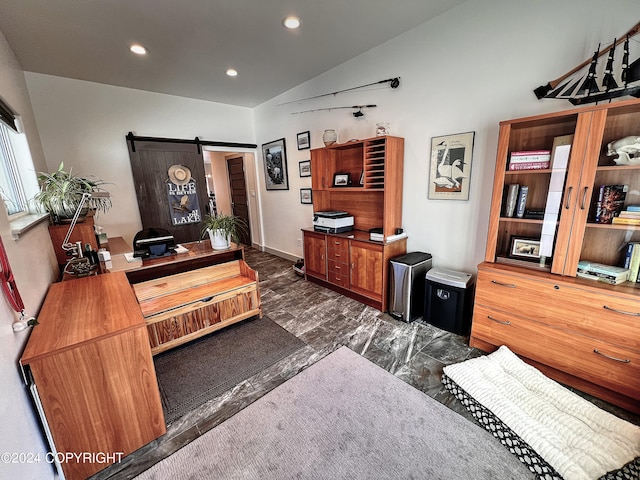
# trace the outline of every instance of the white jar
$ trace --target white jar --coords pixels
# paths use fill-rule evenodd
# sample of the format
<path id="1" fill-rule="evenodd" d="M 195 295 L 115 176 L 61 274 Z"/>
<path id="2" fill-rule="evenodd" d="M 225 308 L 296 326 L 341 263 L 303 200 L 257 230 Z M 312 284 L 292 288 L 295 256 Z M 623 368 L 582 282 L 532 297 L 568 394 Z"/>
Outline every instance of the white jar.
<path id="1" fill-rule="evenodd" d="M 327 147 L 336 143 L 337 139 L 337 134 L 335 130 L 333 129 L 329 129 L 325 130 L 322 138 L 324 143 Z"/>

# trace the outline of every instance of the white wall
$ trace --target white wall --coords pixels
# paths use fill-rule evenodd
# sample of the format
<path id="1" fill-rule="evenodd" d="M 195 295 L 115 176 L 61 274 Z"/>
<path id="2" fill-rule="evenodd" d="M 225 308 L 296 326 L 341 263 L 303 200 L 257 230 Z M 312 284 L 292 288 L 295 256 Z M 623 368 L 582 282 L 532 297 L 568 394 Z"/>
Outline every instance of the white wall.
<path id="1" fill-rule="evenodd" d="M 537 100 L 532 90 L 561 75 L 591 56 L 600 41 L 605 45 L 634 25 L 640 15 L 640 3 L 636 0 L 611 0 L 605 5 L 599 0 L 492 0 L 470 1 L 256 108 L 255 115 L 257 144 L 286 137 L 290 191 L 265 191 L 264 186 L 261 151 L 258 156 L 263 212 L 265 244 L 275 250 L 301 255 L 302 250 L 296 243 L 300 228 L 310 224 L 311 206 L 299 205 L 299 188 L 310 186 L 310 178 L 298 178 L 298 161 L 309 158 L 308 151 L 296 151 L 296 133 L 310 129 L 312 148 L 322 147 L 322 130 L 332 127 L 338 131 L 339 142 L 375 136 L 375 123 L 381 121 L 390 121 L 392 134 L 405 138 L 403 224 L 409 236 L 408 250 L 430 252 L 436 265 L 473 272 L 484 257 L 499 121 L 534 114 L 573 108 L 569 102 L 557 100 Z M 468 131 L 476 131 L 469 201 L 435 200 L 426 199 L 431 137 Z M 281 103 L 396 77 L 401 76 L 401 86 L 394 90 L 385 85 L 313 100 L 277 106 Z M 300 111 L 323 107 L 377 103 L 377 108 L 365 110 L 365 117 L 356 120 L 348 110 L 291 114 Z"/>
<path id="2" fill-rule="evenodd" d="M 18 362 L 30 331 L 14 333 L 11 326 L 17 317 L 3 296 L 0 296 L 0 421 L 2 425 L 0 439 L 0 452 L 31 454 L 40 456 L 41 463 L 7 463 L 0 460 L 0 478 L 41 479 L 53 478 L 53 468 L 44 461 L 46 451 L 36 418 L 28 400 L 28 393 L 19 373 Z M 0 235 L 7 251 L 19 291 L 29 315 L 36 315 L 49 285 L 54 280 L 55 258 L 45 223 L 26 233 L 18 242 L 12 239 L 6 212 L 3 207 L 0 211 Z M 38 170 L 46 167 L 22 69 L 0 31 L 0 97 L 21 115 L 34 163 Z"/>
<path id="3" fill-rule="evenodd" d="M 67 168 L 84 175 L 94 175 L 115 185 L 106 188 L 112 193 L 113 207 L 107 214 L 100 214 L 95 222 L 104 227 L 109 237 L 122 236 L 129 243 L 141 228 L 141 223 L 125 137 L 129 131 L 141 136 L 194 139 L 243 143 L 254 143 L 253 117 L 251 109 L 216 103 L 142 91 L 47 75 L 25 72 L 49 170 L 54 170 L 62 160 Z"/>

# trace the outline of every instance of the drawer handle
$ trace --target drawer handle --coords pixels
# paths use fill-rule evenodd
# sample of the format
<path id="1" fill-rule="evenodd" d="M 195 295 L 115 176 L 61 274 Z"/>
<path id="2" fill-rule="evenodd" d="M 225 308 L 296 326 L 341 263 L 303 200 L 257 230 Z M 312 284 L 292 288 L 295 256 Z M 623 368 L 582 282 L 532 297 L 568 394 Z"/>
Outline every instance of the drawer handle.
<path id="1" fill-rule="evenodd" d="M 207 297 L 200 300 L 200 302 L 205 303 L 209 302 L 215 297 L 213 296 L 209 296 L 211 297 Z"/>
<path id="2" fill-rule="evenodd" d="M 604 309 L 612 311 L 616 313 L 632 316 L 640 316 L 640 313 L 633 312 L 629 312 L 615 309 L 610 307 L 606 305 L 603 306 Z"/>
<path id="3" fill-rule="evenodd" d="M 339 241 L 334 241 L 334 244 L 337 245 L 341 245 L 341 242 Z"/>
<path id="4" fill-rule="evenodd" d="M 511 325 L 511 322 L 509 321 L 503 321 L 496 319 L 489 315 L 488 314 L 487 318 L 495 322 L 505 325 Z"/>
<path id="5" fill-rule="evenodd" d="M 622 359 L 607 355 L 603 353 L 596 349 L 594 349 L 593 352 L 606 358 L 612 360 L 622 363 L 631 363 L 631 359 Z"/>
<path id="6" fill-rule="evenodd" d="M 334 257 L 339 257 L 342 255 L 340 254 L 336 254 L 338 253 L 334 254 Z"/>
<path id="7" fill-rule="evenodd" d="M 516 285 L 514 284 L 509 284 L 503 283 L 493 280 L 491 280 L 492 283 L 497 285 L 506 287 L 511 288 L 516 288 Z"/>
<path id="8" fill-rule="evenodd" d="M 336 266 L 333 267 L 337 270 L 340 270 L 341 267 L 336 265 Z"/>

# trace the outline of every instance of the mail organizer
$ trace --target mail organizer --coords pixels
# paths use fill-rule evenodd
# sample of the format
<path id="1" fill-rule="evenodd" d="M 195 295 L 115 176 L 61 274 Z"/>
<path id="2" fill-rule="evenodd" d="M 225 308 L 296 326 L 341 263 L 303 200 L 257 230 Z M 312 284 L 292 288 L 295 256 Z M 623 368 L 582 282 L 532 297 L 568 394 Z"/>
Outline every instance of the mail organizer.
<path id="1" fill-rule="evenodd" d="M 242 260 L 237 260 L 134 284 L 133 288 L 146 322 L 151 349 L 154 355 L 170 349 L 232 324 L 257 315 L 262 316 L 259 288 L 258 272 L 252 269 Z"/>

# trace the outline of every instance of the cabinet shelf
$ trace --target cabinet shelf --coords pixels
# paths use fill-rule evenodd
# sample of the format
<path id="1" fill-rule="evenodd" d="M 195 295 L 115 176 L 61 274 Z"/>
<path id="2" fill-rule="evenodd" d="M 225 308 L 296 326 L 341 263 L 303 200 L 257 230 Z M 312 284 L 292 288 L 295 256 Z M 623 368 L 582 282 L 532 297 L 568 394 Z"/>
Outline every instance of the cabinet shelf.
<path id="1" fill-rule="evenodd" d="M 636 225 L 614 224 L 605 224 L 591 223 L 587 223 L 585 227 L 594 229 L 615 230 L 640 230 L 640 225 Z"/>
<path id="2" fill-rule="evenodd" d="M 540 219 L 532 219 L 513 217 L 505 217 L 501 216 L 500 219 L 501 222 L 525 223 L 530 224 L 535 224 L 542 225 L 544 220 Z"/>
<path id="3" fill-rule="evenodd" d="M 529 175 L 534 174 L 532 175 L 541 174 L 548 174 L 552 173 L 552 169 L 536 169 L 534 170 L 508 170 L 504 173 L 508 176 L 519 175 L 525 174 Z"/>

